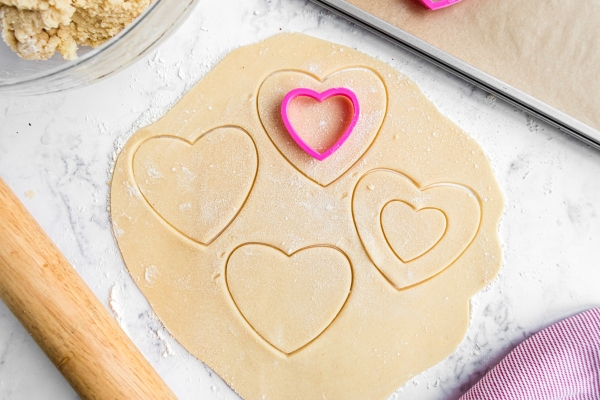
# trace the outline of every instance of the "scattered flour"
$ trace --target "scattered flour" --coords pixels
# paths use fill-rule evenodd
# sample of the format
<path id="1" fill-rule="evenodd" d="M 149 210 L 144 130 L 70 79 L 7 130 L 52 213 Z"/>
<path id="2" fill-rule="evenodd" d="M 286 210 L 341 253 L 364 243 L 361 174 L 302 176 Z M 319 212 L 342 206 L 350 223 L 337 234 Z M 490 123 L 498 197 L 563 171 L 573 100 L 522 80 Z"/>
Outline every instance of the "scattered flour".
<path id="1" fill-rule="evenodd" d="M 122 280 L 123 279 L 118 279 L 109 290 L 109 306 L 115 318 L 123 330 L 126 330 L 123 320 L 125 313 L 125 297 L 124 293 L 126 289 Z"/>
<path id="2" fill-rule="evenodd" d="M 150 265 L 152 266 L 147 267 L 145 271 L 144 277 L 145 279 L 148 283 L 152 283 L 154 278 L 157 276 L 158 272 L 159 272 L 157 267 L 154 265 Z"/>
<path id="3" fill-rule="evenodd" d="M 145 165 L 148 176 L 154 179 L 158 179 L 163 177 L 163 175 L 152 165 L 148 162 L 146 162 Z"/>
<path id="4" fill-rule="evenodd" d="M 113 222 L 112 226 L 113 228 L 113 232 L 115 237 L 118 238 L 122 237 L 124 234 L 124 230 L 119 227 L 116 222 Z"/>

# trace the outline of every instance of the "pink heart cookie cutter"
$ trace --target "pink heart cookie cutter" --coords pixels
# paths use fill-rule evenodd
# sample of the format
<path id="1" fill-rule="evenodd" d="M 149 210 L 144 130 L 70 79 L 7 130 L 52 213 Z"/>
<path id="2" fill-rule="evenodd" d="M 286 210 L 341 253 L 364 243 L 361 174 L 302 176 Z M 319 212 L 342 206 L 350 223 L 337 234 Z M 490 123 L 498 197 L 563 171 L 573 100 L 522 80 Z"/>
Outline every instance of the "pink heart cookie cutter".
<path id="1" fill-rule="evenodd" d="M 355 93 L 349 89 L 345 88 L 335 88 L 329 89 L 321 93 L 307 88 L 298 88 L 290 91 L 284 98 L 281 105 L 281 113 L 284 124 L 288 132 L 295 142 L 308 154 L 317 160 L 321 161 L 330 156 L 341 147 L 351 134 L 358 121 L 360 110 L 358 99 Z M 288 115 L 288 107 L 291 101 L 299 96 L 303 96 L 313 98 L 321 103 L 330 97 L 339 96 L 343 96 L 349 99 L 353 106 L 354 115 L 350 123 L 344 132 L 332 146 L 322 153 L 320 153 L 308 145 L 298 134 L 290 122 Z"/>
<path id="2" fill-rule="evenodd" d="M 421 3 L 431 10 L 435 10 L 447 7 L 457 3 L 461 1 L 462 0 L 447 0 L 435 1 L 435 2 L 431 0 L 420 0 Z"/>

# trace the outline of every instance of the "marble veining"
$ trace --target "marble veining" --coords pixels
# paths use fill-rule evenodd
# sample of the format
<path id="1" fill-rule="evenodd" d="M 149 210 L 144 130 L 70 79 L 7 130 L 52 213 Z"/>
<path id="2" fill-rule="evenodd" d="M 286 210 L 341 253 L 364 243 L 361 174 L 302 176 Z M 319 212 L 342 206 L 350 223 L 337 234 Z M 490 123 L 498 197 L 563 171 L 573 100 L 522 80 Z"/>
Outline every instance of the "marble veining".
<path id="1" fill-rule="evenodd" d="M 239 399 L 216 374 L 186 352 L 164 329 L 126 272 L 110 230 L 107 207 L 111 170 L 118 150 L 133 131 L 158 119 L 220 59 L 236 46 L 255 42 L 282 31 L 298 31 L 350 46 L 388 63 L 417 82 L 428 98 L 448 117 L 473 136 L 489 156 L 505 197 L 506 206 L 500 230 L 505 259 L 499 276 L 472 300 L 472 320 L 466 337 L 452 356 L 417 376 L 392 395 L 391 399 L 456 399 L 517 344 L 545 326 L 585 309 L 600 306 L 600 266 L 598 262 L 600 239 L 600 152 L 592 149 L 503 102 L 375 36 L 303 0 L 203 1 L 179 31 L 151 54 L 119 74 L 90 87 L 69 92 L 26 98 L 0 98 L 0 174 L 8 183 L 180 399 Z M 77 396 L 4 304 L 0 302 L 0 399 L 76 399 Z"/>

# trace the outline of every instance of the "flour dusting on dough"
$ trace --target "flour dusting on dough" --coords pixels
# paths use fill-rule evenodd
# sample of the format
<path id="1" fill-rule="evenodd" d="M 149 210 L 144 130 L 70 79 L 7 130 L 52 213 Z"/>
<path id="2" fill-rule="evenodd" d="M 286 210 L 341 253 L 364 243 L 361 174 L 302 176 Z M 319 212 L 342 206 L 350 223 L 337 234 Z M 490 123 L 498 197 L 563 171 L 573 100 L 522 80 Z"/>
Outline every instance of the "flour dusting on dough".
<path id="1" fill-rule="evenodd" d="M 153 283 L 154 278 L 157 276 L 158 272 L 159 272 L 157 267 L 154 265 L 152 265 L 148 267 L 145 269 L 144 279 L 145 277 L 146 282 L 151 283 Z"/>
<path id="2" fill-rule="evenodd" d="M 117 223 L 114 223 L 112 224 L 113 232 L 116 238 L 122 237 L 124 234 L 124 233 L 123 229 L 120 228 Z"/>
<path id="3" fill-rule="evenodd" d="M 140 192 L 137 187 L 138 186 L 131 185 L 129 181 L 124 181 L 124 183 L 123 183 L 126 188 L 126 190 L 130 197 L 142 198 L 140 197 L 142 197 Z"/>

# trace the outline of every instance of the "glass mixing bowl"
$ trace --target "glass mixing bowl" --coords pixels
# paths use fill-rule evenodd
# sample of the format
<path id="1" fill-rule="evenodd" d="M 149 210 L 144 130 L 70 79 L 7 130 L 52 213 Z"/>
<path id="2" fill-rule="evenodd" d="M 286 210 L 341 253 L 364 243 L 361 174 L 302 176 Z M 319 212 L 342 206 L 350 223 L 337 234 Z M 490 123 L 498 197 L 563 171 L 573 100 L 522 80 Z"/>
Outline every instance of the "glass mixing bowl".
<path id="1" fill-rule="evenodd" d="M 198 0 L 153 0 L 146 10 L 134 21 L 117 35 L 98 48 L 80 47 L 78 51 L 79 58 L 72 61 L 65 61 L 60 54 L 55 54 L 51 59 L 43 61 L 22 60 L 0 39 L 0 95 L 31 95 L 49 93 L 84 86 L 116 73 L 137 60 L 176 30 L 191 12 Z"/>

